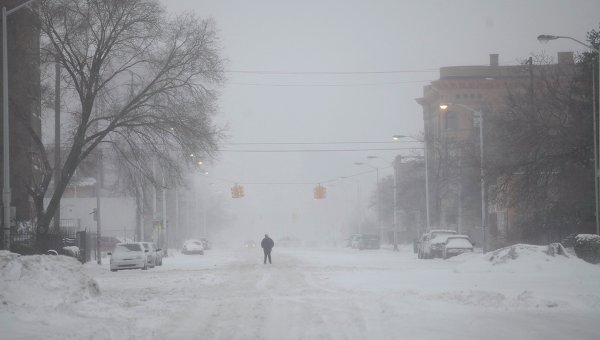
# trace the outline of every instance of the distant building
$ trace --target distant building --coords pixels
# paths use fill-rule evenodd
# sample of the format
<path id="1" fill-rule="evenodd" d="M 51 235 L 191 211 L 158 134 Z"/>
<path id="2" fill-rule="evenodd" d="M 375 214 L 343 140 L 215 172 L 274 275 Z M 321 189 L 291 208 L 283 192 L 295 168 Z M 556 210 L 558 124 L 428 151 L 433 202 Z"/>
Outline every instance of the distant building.
<path id="1" fill-rule="evenodd" d="M 428 153 L 429 193 L 431 228 L 453 229 L 470 236 L 480 245 L 483 241 L 482 234 L 480 164 L 480 139 L 479 118 L 476 113 L 482 112 L 484 117 L 483 139 L 484 143 L 484 156 L 489 150 L 485 148 L 485 133 L 494 127 L 485 124 L 485 112 L 501 106 L 507 95 L 509 89 L 526 88 L 534 76 L 534 71 L 528 64 L 504 66 L 499 65 L 499 54 L 490 54 L 489 65 L 477 66 L 456 66 L 440 68 L 440 78 L 424 88 L 423 97 L 416 99 L 423 108 L 424 130 Z M 502 237 L 510 226 L 510 219 L 516 212 L 507 212 L 506 208 L 494 204 L 488 199 L 491 195 L 486 195 L 487 214 L 488 218 L 486 227 Z M 573 52 L 559 52 L 558 57 L 558 64 L 573 64 Z M 486 183 L 486 192 L 494 191 L 494 183 Z M 445 109 L 440 108 L 441 104 L 448 105 Z M 554 67 L 552 64 L 543 67 Z"/>

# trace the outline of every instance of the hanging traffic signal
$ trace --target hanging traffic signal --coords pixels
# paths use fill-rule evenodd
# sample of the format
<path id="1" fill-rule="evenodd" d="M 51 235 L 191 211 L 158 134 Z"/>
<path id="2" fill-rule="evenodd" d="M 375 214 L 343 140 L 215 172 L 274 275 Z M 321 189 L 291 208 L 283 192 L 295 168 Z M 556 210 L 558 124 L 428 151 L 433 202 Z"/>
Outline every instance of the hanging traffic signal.
<path id="1" fill-rule="evenodd" d="M 324 199 L 326 196 L 326 188 L 318 184 L 314 189 L 314 199 Z"/>
<path id="2" fill-rule="evenodd" d="M 236 184 L 231 188 L 231 192 L 232 198 L 239 198 L 244 197 L 244 190 L 243 186 L 239 185 L 240 184 Z"/>

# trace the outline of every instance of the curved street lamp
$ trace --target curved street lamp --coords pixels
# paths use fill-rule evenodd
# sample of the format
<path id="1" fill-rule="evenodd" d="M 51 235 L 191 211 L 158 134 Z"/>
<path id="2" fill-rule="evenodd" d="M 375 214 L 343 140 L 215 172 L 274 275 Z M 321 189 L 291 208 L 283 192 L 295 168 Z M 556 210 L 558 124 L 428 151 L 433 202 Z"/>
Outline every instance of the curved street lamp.
<path id="1" fill-rule="evenodd" d="M 379 174 L 379 168 L 363 162 L 355 162 L 354 164 L 359 166 L 364 165 L 376 170 L 376 181 L 377 207 L 377 221 L 379 232 L 380 242 L 383 241 L 383 233 L 381 221 L 381 208 L 380 195 Z"/>
<path id="2" fill-rule="evenodd" d="M 447 110 L 451 106 L 458 106 L 472 112 L 475 116 L 479 117 L 479 126 L 480 148 L 480 164 L 481 162 L 480 170 L 481 202 L 481 218 L 483 237 L 483 253 L 487 253 L 487 233 L 486 229 L 487 219 L 487 213 L 485 195 L 485 172 L 483 164 L 484 164 L 484 149 L 483 128 L 484 120 L 482 111 L 460 103 L 444 103 L 439 105 L 440 110 Z"/>
<path id="3" fill-rule="evenodd" d="M 427 138 L 425 137 L 423 141 L 421 141 L 413 137 L 404 135 L 393 135 L 392 138 L 393 140 L 398 141 L 402 140 L 404 138 L 410 138 L 414 140 L 423 144 L 424 156 L 423 154 L 425 165 L 424 163 L 425 169 L 425 183 L 426 217 L 426 225 L 427 231 L 431 230 L 430 217 L 429 189 L 428 170 L 428 153 Z"/>
<path id="4" fill-rule="evenodd" d="M 593 99 L 593 127 L 594 143 L 593 141 L 594 149 L 594 183 L 595 200 L 596 234 L 600 236 L 600 222 L 598 200 L 599 202 L 598 181 L 598 177 L 600 174 L 598 172 L 598 145 L 597 147 L 599 125 L 597 125 L 596 116 L 597 115 L 595 99 Z M 597 78 L 600 84 L 600 50 L 577 39 L 567 36 L 543 35 L 538 35 L 537 40 L 542 43 L 546 43 L 552 40 L 561 39 L 568 39 L 574 41 L 583 46 L 597 53 L 598 57 Z M 600 99 L 600 86 L 599 87 L 599 101 Z M 594 82 L 592 82 L 592 86 L 595 87 Z M 598 120 L 598 124 L 600 124 L 600 120 Z"/>

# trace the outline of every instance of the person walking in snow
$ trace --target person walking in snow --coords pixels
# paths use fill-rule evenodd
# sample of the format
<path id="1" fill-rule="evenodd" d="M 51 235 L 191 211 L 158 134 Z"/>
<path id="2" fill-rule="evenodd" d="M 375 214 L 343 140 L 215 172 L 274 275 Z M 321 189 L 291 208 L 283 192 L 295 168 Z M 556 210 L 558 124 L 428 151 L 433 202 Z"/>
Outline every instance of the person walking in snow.
<path id="1" fill-rule="evenodd" d="M 271 264 L 271 253 L 272 249 L 274 246 L 274 241 L 267 235 L 269 234 L 265 234 L 265 236 L 261 243 L 261 247 L 263 248 L 264 256 L 264 264 L 266 264 L 268 258 L 269 263 Z"/>

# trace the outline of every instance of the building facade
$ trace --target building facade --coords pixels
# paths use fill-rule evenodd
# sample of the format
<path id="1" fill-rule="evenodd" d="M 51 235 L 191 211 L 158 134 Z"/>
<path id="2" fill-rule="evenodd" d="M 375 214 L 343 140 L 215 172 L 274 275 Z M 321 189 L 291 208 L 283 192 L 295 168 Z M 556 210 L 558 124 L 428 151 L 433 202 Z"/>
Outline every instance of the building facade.
<path id="1" fill-rule="evenodd" d="M 531 66 L 531 62 L 521 65 L 499 65 L 499 56 L 491 53 L 488 65 L 441 67 L 439 79 L 424 87 L 423 97 L 416 99 L 423 109 L 424 129 L 428 159 L 430 216 L 432 229 L 439 228 L 456 230 L 460 233 L 467 234 L 478 244 L 485 244 L 492 247 L 496 244 L 500 244 L 510 225 L 510 217 L 517 213 L 495 203 L 493 199 L 495 184 L 493 180 L 482 181 L 482 159 L 485 169 L 485 160 L 492 151 L 490 146 L 486 146 L 486 135 L 495 127 L 486 123 L 486 113 L 497 111 L 504 104 L 510 90 L 517 91 L 533 86 L 536 69 Z M 573 64 L 573 52 L 559 52 L 558 57 L 558 64 Z M 546 65 L 542 67 L 553 67 L 556 65 Z M 490 239 L 493 234 L 494 240 Z"/>

